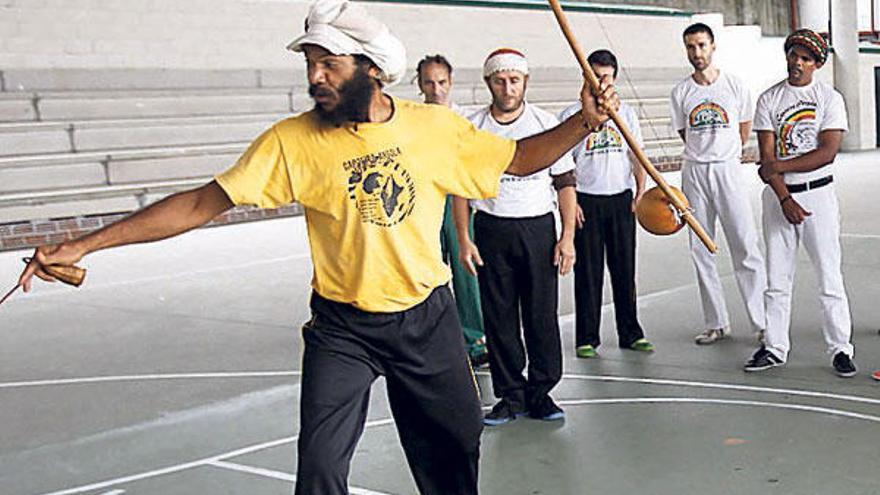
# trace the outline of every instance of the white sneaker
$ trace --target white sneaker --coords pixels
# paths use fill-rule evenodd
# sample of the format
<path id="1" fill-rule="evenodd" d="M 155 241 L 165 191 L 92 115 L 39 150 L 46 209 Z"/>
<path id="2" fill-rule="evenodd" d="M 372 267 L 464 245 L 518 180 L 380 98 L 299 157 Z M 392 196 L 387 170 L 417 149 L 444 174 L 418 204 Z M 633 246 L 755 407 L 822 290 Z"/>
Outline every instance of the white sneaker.
<path id="1" fill-rule="evenodd" d="M 727 337 L 729 332 L 729 331 L 724 328 L 718 328 L 714 329 L 709 329 L 699 334 L 695 337 L 695 341 L 697 345 L 709 345 L 714 343 Z"/>

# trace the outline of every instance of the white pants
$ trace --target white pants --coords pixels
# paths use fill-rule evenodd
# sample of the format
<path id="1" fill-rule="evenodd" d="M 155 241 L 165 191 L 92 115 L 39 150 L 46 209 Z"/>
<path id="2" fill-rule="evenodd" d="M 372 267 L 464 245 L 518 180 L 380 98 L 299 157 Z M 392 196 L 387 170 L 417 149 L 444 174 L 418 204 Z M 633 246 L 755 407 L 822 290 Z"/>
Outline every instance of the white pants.
<path id="1" fill-rule="evenodd" d="M 820 300 L 823 318 L 822 329 L 828 352 L 833 355 L 841 351 L 852 357 L 854 350 L 851 342 L 851 317 L 841 269 L 840 225 L 838 201 L 833 183 L 818 189 L 792 194 L 793 198 L 806 210 L 812 213 L 799 225 L 790 224 L 785 217 L 776 195 L 768 186 L 763 193 L 763 225 L 767 254 L 768 287 L 765 296 L 767 316 L 766 347 L 781 360 L 786 361 L 790 348 L 790 320 L 792 287 L 796 269 L 796 257 L 799 244 L 803 242 L 804 247 L 818 276 Z"/>
<path id="2" fill-rule="evenodd" d="M 737 159 L 730 162 L 711 163 L 685 162 L 682 167 L 682 188 L 693 210 L 694 217 L 704 228 L 710 239 L 715 240 L 716 220 L 720 220 L 729 248 L 737 284 L 752 326 L 752 331 L 756 332 L 766 328 L 765 317 L 764 292 L 767 284 L 763 257 L 759 248 L 758 235 L 742 174 L 746 171 Z M 690 231 L 690 249 L 698 280 L 706 329 L 729 327 L 729 317 L 714 255 L 708 251 L 696 235 Z"/>

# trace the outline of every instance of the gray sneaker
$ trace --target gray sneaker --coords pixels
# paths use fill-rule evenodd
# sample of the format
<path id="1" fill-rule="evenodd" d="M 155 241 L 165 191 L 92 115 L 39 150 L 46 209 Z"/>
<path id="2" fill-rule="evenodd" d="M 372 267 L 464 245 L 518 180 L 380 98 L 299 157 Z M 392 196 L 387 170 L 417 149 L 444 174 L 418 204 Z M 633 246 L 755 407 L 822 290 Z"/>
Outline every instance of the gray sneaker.
<path id="1" fill-rule="evenodd" d="M 695 341 L 697 345 L 709 345 L 726 338 L 730 332 L 724 328 L 717 328 L 715 329 L 709 329 L 699 334 L 695 337 Z"/>

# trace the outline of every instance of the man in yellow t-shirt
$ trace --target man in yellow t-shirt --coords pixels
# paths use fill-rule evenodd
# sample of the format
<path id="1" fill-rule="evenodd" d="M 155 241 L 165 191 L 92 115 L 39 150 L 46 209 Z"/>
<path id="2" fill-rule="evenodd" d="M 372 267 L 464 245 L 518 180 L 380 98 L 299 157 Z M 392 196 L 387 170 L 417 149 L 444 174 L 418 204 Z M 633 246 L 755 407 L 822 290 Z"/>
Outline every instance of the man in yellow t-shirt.
<path id="1" fill-rule="evenodd" d="M 449 271 L 440 256 L 439 233 L 447 194 L 481 199 L 495 195 L 501 174 L 526 175 L 547 167 L 607 119 L 606 111 L 620 102 L 610 86 L 597 99 L 582 89 L 583 112 L 542 134 L 516 142 L 480 131 L 445 107 L 395 100 L 382 92 L 383 86 L 398 83 L 406 68 L 405 50 L 383 24 L 369 16 L 361 6 L 342 0 L 315 2 L 306 21 L 306 33 L 291 44 L 291 50 L 305 52 L 313 110 L 277 123 L 255 140 L 234 166 L 203 187 L 170 196 L 110 226 L 60 245 L 38 247 L 19 281 L 29 292 L 33 276 L 54 280 L 43 268 L 50 264 L 73 264 L 89 253 L 114 246 L 165 239 L 201 225 L 238 203 L 270 207 L 298 202 L 304 207 L 314 267 L 312 319 L 305 325 L 296 495 L 345 495 L 351 458 L 365 422 L 371 383 L 384 374 L 390 403 L 407 459 L 421 494 L 476 494 L 481 420 L 480 402 L 464 348 L 461 329 L 448 287 Z"/>

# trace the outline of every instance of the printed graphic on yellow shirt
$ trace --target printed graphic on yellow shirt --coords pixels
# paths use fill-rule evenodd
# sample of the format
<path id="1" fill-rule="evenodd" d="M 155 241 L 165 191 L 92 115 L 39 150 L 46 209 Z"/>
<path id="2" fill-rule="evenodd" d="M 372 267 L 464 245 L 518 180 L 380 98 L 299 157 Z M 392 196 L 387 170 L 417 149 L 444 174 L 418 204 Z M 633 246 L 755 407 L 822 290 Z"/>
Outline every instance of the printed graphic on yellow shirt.
<path id="1" fill-rule="evenodd" d="M 349 160 L 343 163 L 344 170 L 349 174 L 348 185 L 349 200 L 354 201 L 362 222 L 369 223 L 383 227 L 389 227 L 399 223 L 412 213 L 416 198 L 414 182 L 408 171 L 402 167 L 398 160 L 401 153 L 400 148 L 392 148 Z"/>
<path id="2" fill-rule="evenodd" d="M 584 150 L 585 154 L 590 154 L 616 152 L 620 152 L 623 147 L 623 140 L 621 135 L 617 129 L 607 124 L 601 131 L 592 133 L 587 137 Z"/>
<path id="3" fill-rule="evenodd" d="M 690 128 L 695 131 L 700 131 L 724 128 L 728 128 L 730 122 L 728 114 L 725 109 L 716 103 L 710 101 L 706 101 L 697 106 L 690 112 L 689 119 Z"/>
<path id="4" fill-rule="evenodd" d="M 802 154 L 811 151 L 817 147 L 817 133 L 816 112 L 814 107 L 796 109 L 787 115 L 780 124 L 778 136 L 778 156 L 783 157 Z"/>

